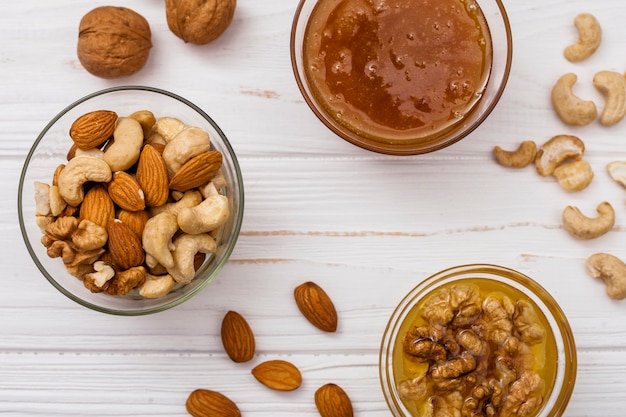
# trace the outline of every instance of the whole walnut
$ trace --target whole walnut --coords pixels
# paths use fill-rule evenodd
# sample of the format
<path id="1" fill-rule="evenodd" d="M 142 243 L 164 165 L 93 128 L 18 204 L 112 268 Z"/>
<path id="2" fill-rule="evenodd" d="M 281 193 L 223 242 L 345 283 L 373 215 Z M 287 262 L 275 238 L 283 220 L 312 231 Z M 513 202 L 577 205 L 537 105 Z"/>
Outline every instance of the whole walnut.
<path id="1" fill-rule="evenodd" d="M 166 16 L 168 25 L 171 31 L 177 36 L 186 42 L 199 45 L 207 44 L 218 38 L 229 26 L 233 18 L 236 6 L 236 0 L 166 0 Z"/>
<path id="2" fill-rule="evenodd" d="M 77 52 L 78 58 L 87 71 L 96 76 L 108 79 L 129 76 L 142 69 L 148 58 L 152 46 L 150 26 L 144 17 L 132 10 L 124 7 L 104 6 L 93 9 L 80 20 Z"/>

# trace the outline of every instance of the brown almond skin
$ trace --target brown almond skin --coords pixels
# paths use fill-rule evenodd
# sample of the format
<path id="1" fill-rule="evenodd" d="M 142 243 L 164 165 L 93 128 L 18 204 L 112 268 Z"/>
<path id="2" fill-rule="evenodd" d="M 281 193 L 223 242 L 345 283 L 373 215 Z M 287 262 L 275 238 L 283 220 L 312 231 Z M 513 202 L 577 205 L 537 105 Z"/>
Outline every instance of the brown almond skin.
<path id="1" fill-rule="evenodd" d="M 350 399 L 344 390 L 340 386 L 330 383 L 322 386 L 317 389 L 314 396 L 316 406 L 321 417 L 353 417 L 354 414 L 352 404 Z"/>
<path id="2" fill-rule="evenodd" d="M 221 337 L 223 346 L 230 359 L 237 363 L 241 363 L 249 361 L 254 357 L 255 351 L 255 341 L 253 333 L 249 325 L 243 316 L 234 311 L 229 311 L 225 316 L 222 322 L 221 331 Z"/>
<path id="3" fill-rule="evenodd" d="M 147 222 L 150 217 L 150 212 L 147 210 L 132 211 L 124 210 L 120 210 L 117 217 L 120 220 L 136 233 L 138 237 L 142 238 L 143 231 Z"/>
<path id="4" fill-rule="evenodd" d="M 146 207 L 144 193 L 136 179 L 131 175 L 124 171 L 118 171 L 113 174 L 113 178 L 108 184 L 107 188 L 109 195 L 116 205 L 125 210 L 134 211 L 142 210 Z"/>
<path id="5" fill-rule="evenodd" d="M 167 169 L 165 162 L 162 157 L 160 152 L 151 145 L 146 145 L 141 152 L 136 173 L 136 179 L 144 193 L 145 204 L 150 207 L 154 207 L 163 205 L 167 202 L 169 193 L 168 187 L 169 181 Z"/>
<path id="6" fill-rule="evenodd" d="M 108 110 L 98 110 L 84 114 L 77 118 L 72 124 L 70 128 L 70 136 L 73 140 L 75 145 L 82 150 L 88 150 L 99 146 L 112 136 L 118 116 L 116 112 Z"/>
<path id="7" fill-rule="evenodd" d="M 194 417 L 240 417 L 241 413 L 236 404 L 230 399 L 219 392 L 205 389 L 195 389 L 188 397 L 186 403 L 186 408 L 189 414 Z"/>
<path id="8" fill-rule="evenodd" d="M 309 281 L 297 286 L 294 291 L 294 298 L 299 309 L 305 318 L 316 327 L 321 330 L 328 332 L 335 332 L 338 324 L 338 318 L 336 310 L 332 301 L 325 291 L 317 284 Z"/>
<path id="9" fill-rule="evenodd" d="M 135 234 L 136 233 L 121 221 L 116 219 L 111 219 L 107 225 L 107 232 L 109 236 L 108 246 L 110 254 L 116 265 L 124 269 L 129 269 L 133 267 L 141 265 L 144 261 L 145 255 L 140 238 Z"/>
<path id="10" fill-rule="evenodd" d="M 251 372 L 254 377 L 265 386 L 271 389 L 281 391 L 292 391 L 300 387 L 302 380 L 301 374 L 297 367 L 291 363 L 283 360 L 271 360 L 262 363 L 253 368 Z"/>
<path id="11" fill-rule="evenodd" d="M 174 175 L 170 181 L 169 186 L 170 190 L 184 191 L 201 186 L 211 180 L 222 166 L 222 154 L 218 151 L 208 151 L 199 154 L 187 161 Z"/>
<path id="12" fill-rule="evenodd" d="M 85 219 L 90 220 L 99 225 L 106 228 L 109 220 L 113 219 L 115 215 L 115 209 L 114 204 L 104 186 L 100 184 L 97 184 L 90 188 L 87 192 L 80 207 L 80 220 Z"/>

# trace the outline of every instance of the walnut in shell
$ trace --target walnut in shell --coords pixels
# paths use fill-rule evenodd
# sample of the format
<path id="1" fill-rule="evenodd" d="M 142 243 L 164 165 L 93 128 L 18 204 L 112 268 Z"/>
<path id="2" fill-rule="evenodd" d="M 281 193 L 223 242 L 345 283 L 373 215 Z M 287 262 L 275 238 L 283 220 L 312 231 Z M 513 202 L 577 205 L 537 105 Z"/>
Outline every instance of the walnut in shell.
<path id="1" fill-rule="evenodd" d="M 104 6 L 93 9 L 80 20 L 77 52 L 79 60 L 86 70 L 96 76 L 109 79 L 129 76 L 140 70 L 146 63 L 152 46 L 150 26 L 145 18 L 133 10 L 123 7 Z"/>
<path id="2" fill-rule="evenodd" d="M 186 42 L 199 45 L 207 44 L 218 38 L 229 26 L 233 18 L 236 6 L 236 0 L 166 0 L 166 17 L 169 28 L 174 34 Z"/>

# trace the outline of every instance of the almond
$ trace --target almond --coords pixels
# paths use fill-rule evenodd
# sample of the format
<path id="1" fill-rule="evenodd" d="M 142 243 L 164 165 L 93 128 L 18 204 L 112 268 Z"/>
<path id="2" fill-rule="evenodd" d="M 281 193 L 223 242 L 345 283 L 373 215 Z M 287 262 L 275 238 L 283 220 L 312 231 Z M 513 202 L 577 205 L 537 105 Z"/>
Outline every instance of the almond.
<path id="1" fill-rule="evenodd" d="M 109 220 L 113 219 L 115 215 L 115 211 L 114 204 L 104 186 L 100 184 L 97 184 L 87 191 L 80 207 L 80 219 L 82 220 L 86 219 L 106 228 Z"/>
<path id="2" fill-rule="evenodd" d="M 211 180 L 219 170 L 222 164 L 222 154 L 218 151 L 207 151 L 199 154 L 187 161 L 182 166 L 174 175 L 170 181 L 169 188 L 178 191 L 186 191 L 193 188 L 201 186 Z"/>
<path id="3" fill-rule="evenodd" d="M 107 231 L 109 236 L 108 245 L 110 254 L 116 265 L 124 269 L 128 269 L 135 266 L 141 265 L 145 259 L 145 255 L 140 238 L 135 233 L 131 228 L 118 219 L 111 219 L 107 225 Z"/>
<path id="4" fill-rule="evenodd" d="M 254 357 L 255 349 L 255 341 L 253 333 L 247 321 L 238 313 L 234 311 L 229 311 L 223 319 L 221 329 L 221 336 L 223 347 L 230 358 L 235 362 L 240 363 L 249 361 Z"/>
<path id="5" fill-rule="evenodd" d="M 256 379 L 264 385 L 271 389 L 281 391 L 291 391 L 296 389 L 302 384 L 302 377 L 300 372 L 296 366 L 289 362 L 282 360 L 271 360 L 261 363 L 253 368 L 251 372 Z"/>
<path id="6" fill-rule="evenodd" d="M 150 217 L 150 213 L 146 210 L 132 211 L 124 210 L 120 210 L 117 217 L 120 220 L 137 234 L 141 239 L 145 225 Z"/>
<path id="7" fill-rule="evenodd" d="M 169 179 L 166 165 L 161 155 L 155 147 L 151 145 L 146 145 L 141 152 L 136 173 L 136 179 L 138 183 L 143 191 L 146 205 L 153 207 L 164 205 L 167 202 L 169 193 L 168 186 Z"/>
<path id="8" fill-rule="evenodd" d="M 354 414 L 352 404 L 350 399 L 344 390 L 340 386 L 330 383 L 322 386 L 315 391 L 315 403 L 321 417 L 352 417 Z"/>
<path id="9" fill-rule="evenodd" d="M 336 310 L 332 301 L 325 291 L 317 284 L 309 281 L 297 286 L 294 291 L 294 298 L 299 309 L 306 319 L 319 329 L 328 332 L 332 332 L 336 331 L 338 319 Z"/>
<path id="10" fill-rule="evenodd" d="M 135 178 L 131 175 L 124 171 L 118 171 L 113 174 L 113 178 L 109 183 L 107 188 L 110 197 L 120 208 L 131 211 L 143 210 L 146 205 L 143 191 Z"/>
<path id="11" fill-rule="evenodd" d="M 114 111 L 104 110 L 97 110 L 83 115 L 76 119 L 71 126 L 69 133 L 75 144 L 79 149 L 86 150 L 97 147 L 106 141 L 113 133 L 118 116 Z"/>
<path id="12" fill-rule="evenodd" d="M 186 408 L 189 414 L 194 417 L 240 417 L 241 415 L 240 411 L 234 402 L 224 395 L 216 391 L 204 389 L 196 389 L 188 397 L 186 403 Z"/>

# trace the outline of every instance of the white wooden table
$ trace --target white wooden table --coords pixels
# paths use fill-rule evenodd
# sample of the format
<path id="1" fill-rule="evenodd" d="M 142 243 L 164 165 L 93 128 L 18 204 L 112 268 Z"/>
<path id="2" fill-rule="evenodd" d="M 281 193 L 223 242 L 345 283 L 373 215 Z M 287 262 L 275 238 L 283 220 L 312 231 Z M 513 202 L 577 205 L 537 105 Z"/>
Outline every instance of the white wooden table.
<path id="1" fill-rule="evenodd" d="M 313 115 L 298 92 L 290 67 L 289 34 L 297 0 L 239 0 L 233 24 L 217 42 L 201 47 L 185 44 L 168 31 L 162 1 L 121 1 L 114 4 L 139 11 L 151 24 L 154 45 L 147 67 L 128 79 L 106 81 L 89 75 L 79 64 L 75 52 L 79 19 L 89 10 L 108 1 L 24 0 L 4 2 L 0 16 L 0 245 L 2 268 L 0 283 L 0 416 L 184 416 L 186 396 L 196 388 L 218 389 L 236 402 L 246 417 L 317 416 L 313 400 L 314 389 L 328 381 L 342 385 L 352 399 L 357 416 L 389 416 L 380 388 L 378 376 L 378 351 L 382 333 L 395 304 L 422 279 L 444 268 L 465 263 L 493 263 L 514 268 L 534 278 L 552 293 L 570 320 L 578 347 L 578 379 L 566 416 L 623 416 L 626 405 L 626 302 L 609 301 L 602 283 L 589 278 L 583 267 L 586 256 L 602 250 L 626 258 L 626 192 L 605 173 L 607 162 L 626 158 L 626 122 L 606 129 L 597 123 L 581 128 L 567 127 L 558 120 L 550 105 L 549 90 L 557 77 L 571 70 L 579 75 L 578 94 L 604 102 L 590 82 L 596 70 L 626 70 L 626 3 L 621 0 L 506 0 L 514 38 L 513 68 L 504 96 L 486 123 L 460 143 L 436 153 L 417 157 L 388 157 L 364 151 L 332 135 Z M 157 315 L 129 318 L 88 311 L 57 292 L 31 262 L 17 226 L 16 201 L 18 179 L 26 153 L 39 132 L 55 114 L 71 102 L 91 92 L 119 84 L 151 85 L 178 93 L 205 109 L 222 127 L 237 152 L 245 180 L 246 208 L 241 235 L 231 259 L 217 280 L 189 302 Z M 510 149 L 526 138 L 541 143 L 557 133 L 577 134 L 587 144 L 586 158 L 597 173 L 591 186 L 578 194 L 566 192 L 551 178 L 541 178 L 530 168 L 518 171 L 502 168 L 492 160 L 491 151 L 496 144 Z M 303 319 L 292 300 L 293 287 L 308 279 L 318 282 L 334 300 L 341 320 L 336 334 L 323 334 Z M 603 199 L 612 203 L 618 215 L 614 231 L 594 241 L 575 241 L 561 227 L 562 208 L 572 203 L 591 216 Z M 252 363 L 235 364 L 224 354 L 219 337 L 220 322 L 227 310 L 237 310 L 247 318 L 256 335 L 258 351 Z M 562 49 L 577 38 L 572 19 L 580 12 L 593 12 L 604 27 L 603 43 L 597 54 L 584 63 L 571 64 L 562 57 Z M 253 365 L 269 359 L 286 359 L 300 367 L 305 381 L 299 390 L 283 394 L 263 387 L 249 373 Z"/>

